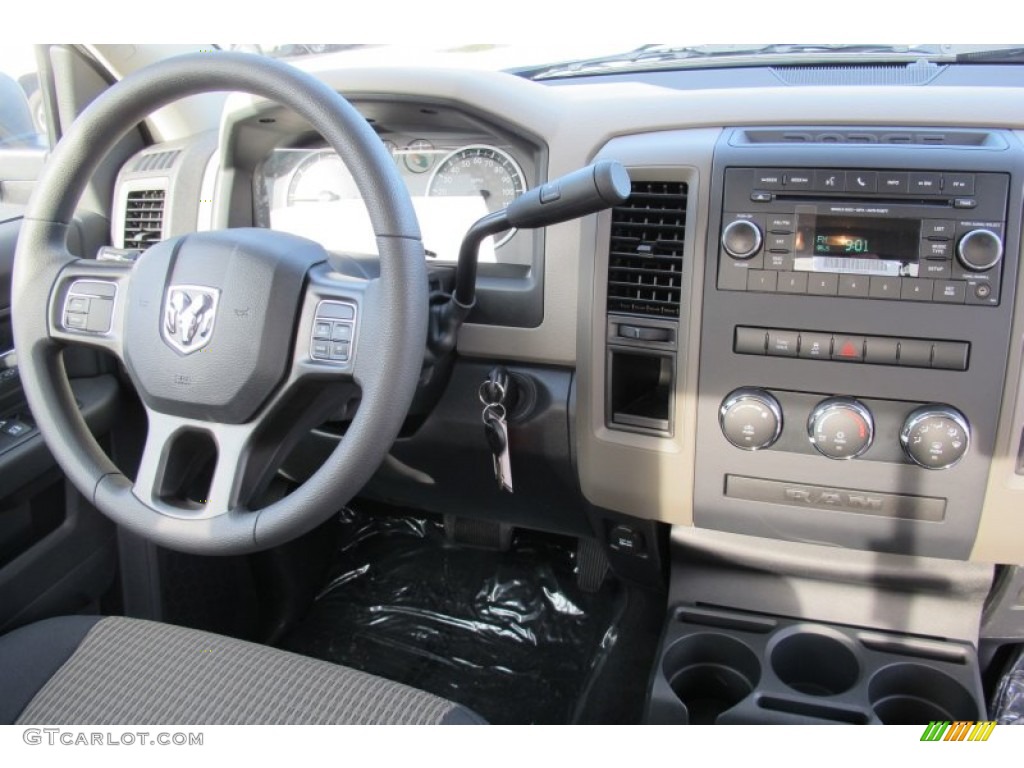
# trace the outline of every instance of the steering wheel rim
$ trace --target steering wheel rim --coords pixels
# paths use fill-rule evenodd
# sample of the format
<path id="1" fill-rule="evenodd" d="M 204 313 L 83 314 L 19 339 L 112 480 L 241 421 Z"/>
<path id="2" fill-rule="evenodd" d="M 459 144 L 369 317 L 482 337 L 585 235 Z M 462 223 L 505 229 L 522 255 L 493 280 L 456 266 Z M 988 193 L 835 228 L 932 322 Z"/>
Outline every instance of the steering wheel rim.
<path id="1" fill-rule="evenodd" d="M 355 108 L 323 83 L 287 64 L 248 54 L 216 52 L 171 58 L 126 77 L 90 104 L 55 149 L 43 173 L 22 224 L 14 265 L 12 315 L 21 379 L 33 415 L 57 462 L 84 496 L 117 523 L 165 547 L 201 554 L 238 554 L 261 550 L 294 538 L 327 519 L 362 488 L 386 454 L 397 435 L 416 390 L 427 332 L 427 274 L 418 223 L 407 191 L 383 144 Z M 220 235 L 244 251 L 246 236 L 281 254 L 302 254 L 294 270 L 305 269 L 290 341 L 294 355 L 283 377 L 246 423 L 229 425 L 237 432 L 249 424 L 253 435 L 265 428 L 289 388 L 314 382 L 329 387 L 339 375 L 361 387 L 360 406 L 343 440 L 311 478 L 285 497 L 261 509 L 180 509 L 181 514 L 161 504 L 156 484 L 149 498 L 106 457 L 79 413 L 63 365 L 61 349 L 77 342 L 119 352 L 138 386 L 121 332 L 104 338 L 72 332 L 64 314 L 69 280 L 106 280 L 129 289 L 114 294 L 112 327 L 124 328 L 126 315 L 138 311 L 130 270 L 71 257 L 64 244 L 75 207 L 99 161 L 127 131 L 157 109 L 183 97 L 212 91 L 242 91 L 282 104 L 307 120 L 345 161 L 366 204 L 380 253 L 380 278 L 357 286 L 345 283 L 326 266 L 322 248 L 301 239 L 260 230 L 224 230 Z M 360 307 L 351 363 L 341 373 L 312 358 L 311 328 L 324 299 L 349 300 Z M 156 245 L 140 257 L 139 265 L 155 265 L 170 248 L 201 250 L 214 241 L 196 235 L 197 241 Z M 175 413 L 179 431 L 209 429 L 219 451 L 222 423 Z M 157 411 L 147 405 L 153 435 Z M 164 282 L 159 299 L 162 305 L 170 283 Z"/>

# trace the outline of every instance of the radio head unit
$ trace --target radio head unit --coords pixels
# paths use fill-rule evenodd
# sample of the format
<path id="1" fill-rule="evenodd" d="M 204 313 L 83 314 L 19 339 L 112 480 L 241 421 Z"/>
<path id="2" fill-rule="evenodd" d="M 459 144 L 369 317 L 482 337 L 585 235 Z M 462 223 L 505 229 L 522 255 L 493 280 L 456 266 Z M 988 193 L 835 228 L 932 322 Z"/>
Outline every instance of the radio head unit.
<path id="1" fill-rule="evenodd" d="M 726 175 L 718 277 L 718 289 L 998 306 L 1009 175 L 996 173 L 891 172 L 872 170 L 771 169 L 727 168 Z"/>

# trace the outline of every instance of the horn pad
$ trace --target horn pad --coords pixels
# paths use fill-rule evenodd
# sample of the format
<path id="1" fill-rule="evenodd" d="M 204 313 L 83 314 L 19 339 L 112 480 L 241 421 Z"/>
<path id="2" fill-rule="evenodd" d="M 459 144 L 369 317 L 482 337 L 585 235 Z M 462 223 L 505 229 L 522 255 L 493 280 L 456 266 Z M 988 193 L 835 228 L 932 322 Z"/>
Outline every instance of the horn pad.
<path id="1" fill-rule="evenodd" d="M 235 229 L 189 235 L 157 244 L 139 256 L 129 285 L 123 334 L 125 363 L 146 406 L 160 412 L 220 423 L 241 423 L 250 420 L 284 378 L 290 367 L 297 320 L 304 290 L 305 275 L 312 266 L 326 259 L 326 252 L 316 243 L 290 235 L 265 230 Z"/>

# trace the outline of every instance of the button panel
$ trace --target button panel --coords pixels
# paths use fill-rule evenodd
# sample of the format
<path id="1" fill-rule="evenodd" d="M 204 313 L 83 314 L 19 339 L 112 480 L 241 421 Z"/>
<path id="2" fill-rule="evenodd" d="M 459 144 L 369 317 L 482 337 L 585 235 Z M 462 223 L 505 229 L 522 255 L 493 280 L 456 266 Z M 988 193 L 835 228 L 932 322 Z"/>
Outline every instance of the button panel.
<path id="1" fill-rule="evenodd" d="M 734 353 L 778 357 L 796 357 L 806 359 L 960 371 L 968 371 L 970 346 L 968 342 L 851 335 L 827 332 L 798 331 L 789 329 L 772 329 L 737 326 L 734 338 Z"/>
<path id="2" fill-rule="evenodd" d="M 60 320 L 64 330 L 80 332 L 96 335 L 105 335 L 111 332 L 113 321 L 113 314 L 117 293 L 117 283 L 103 280 L 84 279 L 72 281 L 65 298 Z"/>
<path id="3" fill-rule="evenodd" d="M 310 343 L 310 355 L 314 360 L 341 365 L 348 363 L 352 359 L 355 336 L 355 326 L 357 311 L 354 303 L 345 301 L 325 300 L 318 303 Z"/>
<path id="4" fill-rule="evenodd" d="M 1006 244 L 1005 214 L 996 214 L 998 195 L 1006 196 L 1006 174 L 933 170 L 897 171 L 863 168 L 727 168 L 723 238 L 733 232 L 758 231 L 764 234 L 738 257 L 727 246 L 720 250 L 718 288 L 722 290 L 852 298 L 923 303 L 953 303 L 980 306 L 998 306 L 1001 299 L 1001 269 L 998 259 L 976 259 L 967 263 L 958 257 L 964 238 L 980 230 L 991 231 L 996 247 Z M 867 258 L 840 265 L 841 258 L 819 258 L 811 249 L 816 216 L 845 216 L 878 220 L 889 218 L 903 226 L 898 252 L 889 253 L 888 270 L 869 267 Z M 771 206 L 751 205 L 748 198 Z M 779 273 L 773 277 L 759 273 L 766 271 Z"/>

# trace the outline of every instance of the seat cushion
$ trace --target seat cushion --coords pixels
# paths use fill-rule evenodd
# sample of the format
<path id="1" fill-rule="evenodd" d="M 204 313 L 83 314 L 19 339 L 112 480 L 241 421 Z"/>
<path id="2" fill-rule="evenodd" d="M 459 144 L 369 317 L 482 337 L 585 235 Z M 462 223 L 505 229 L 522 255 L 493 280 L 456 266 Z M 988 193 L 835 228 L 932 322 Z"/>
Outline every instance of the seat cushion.
<path id="1" fill-rule="evenodd" d="M 8 668 L 8 661 L 21 665 L 17 686 L 0 685 L 0 714 L 17 712 L 17 724 L 70 724 L 81 725 L 128 724 L 464 724 L 483 722 L 474 713 L 442 698 L 351 669 L 248 642 L 166 624 L 116 617 L 91 620 L 74 617 L 31 625 L 0 638 L 0 678 L 6 680 L 17 671 Z M 49 638 L 45 647 L 39 647 L 41 637 Z"/>

